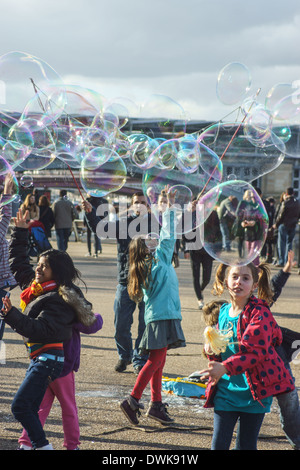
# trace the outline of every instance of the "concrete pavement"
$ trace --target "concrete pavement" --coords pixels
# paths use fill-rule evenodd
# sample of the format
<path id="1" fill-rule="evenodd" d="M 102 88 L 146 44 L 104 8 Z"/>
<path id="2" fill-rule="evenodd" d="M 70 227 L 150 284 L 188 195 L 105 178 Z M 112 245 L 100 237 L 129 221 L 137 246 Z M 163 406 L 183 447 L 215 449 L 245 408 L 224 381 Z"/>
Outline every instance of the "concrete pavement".
<path id="1" fill-rule="evenodd" d="M 76 376 L 76 395 L 81 431 L 81 450 L 115 451 L 142 450 L 150 453 L 156 451 L 182 452 L 197 453 L 201 450 L 210 448 L 213 425 L 213 412 L 203 408 L 203 400 L 169 395 L 165 395 L 165 399 L 169 404 L 170 415 L 175 419 L 175 424 L 169 428 L 161 426 L 142 416 L 138 428 L 130 427 L 119 407 L 118 402 L 130 392 L 135 381 L 135 376 L 131 366 L 123 373 L 114 372 L 114 367 L 118 359 L 114 340 L 113 309 L 117 273 L 116 262 L 116 245 L 114 241 L 104 242 L 102 254 L 97 259 L 85 257 L 87 251 L 85 242 L 71 242 L 68 250 L 87 285 L 87 298 L 94 304 L 94 311 L 102 314 L 104 321 L 103 329 L 93 336 L 82 335 L 81 367 Z M 164 375 L 170 377 L 185 377 L 206 366 L 207 362 L 202 353 L 204 323 L 198 307 L 192 284 L 192 278 L 189 260 L 180 258 L 180 266 L 176 269 L 179 280 L 183 319 L 182 323 L 187 342 L 187 347 L 168 352 Z M 17 440 L 20 434 L 21 428 L 11 415 L 10 406 L 14 395 L 23 379 L 28 363 L 22 339 L 7 326 L 3 338 L 6 348 L 6 364 L 0 364 L 0 450 L 13 450 L 17 448 Z M 300 332 L 300 276 L 295 268 L 281 296 L 272 309 L 274 316 L 279 324 Z M 281 429 L 277 402 L 275 398 L 271 413 L 266 415 L 259 439 L 259 449 L 268 450 L 292 450 Z M 63 436 L 60 405 L 55 401 L 45 428 L 48 437 L 56 449 L 62 449 Z M 291 364 L 296 380 L 296 385 L 300 388 L 300 364 Z M 211 282 L 204 292 L 205 301 L 210 301 L 213 276 Z M 12 303 L 19 305 L 19 288 L 12 292 Z M 142 400 L 146 406 L 150 398 L 150 391 L 148 386 Z M 131 329 L 135 339 L 137 326 L 135 321 Z M 274 274 L 278 268 L 272 267 Z M 56 248 L 55 240 L 52 247 Z"/>

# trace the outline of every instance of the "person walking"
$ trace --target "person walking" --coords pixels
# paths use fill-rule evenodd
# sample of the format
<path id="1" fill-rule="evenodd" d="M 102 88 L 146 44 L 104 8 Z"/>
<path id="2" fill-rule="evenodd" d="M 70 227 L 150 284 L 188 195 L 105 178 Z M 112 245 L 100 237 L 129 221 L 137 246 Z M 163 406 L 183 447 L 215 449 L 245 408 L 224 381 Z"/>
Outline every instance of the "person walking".
<path id="1" fill-rule="evenodd" d="M 74 219 L 78 218 L 77 212 L 74 206 L 71 201 L 67 197 L 67 190 L 61 190 L 59 199 L 54 202 L 53 206 L 54 222 L 57 240 L 57 246 L 60 251 L 67 251 L 69 238 L 72 231 L 72 225 Z"/>
<path id="2" fill-rule="evenodd" d="M 274 229 L 278 229 L 278 237 L 277 246 L 278 260 L 277 267 L 283 267 L 287 261 L 288 252 L 292 250 L 293 241 L 295 236 L 296 231 L 296 227 L 298 223 L 300 215 L 300 203 L 295 197 L 293 188 L 289 187 L 286 191 L 285 196 L 279 210 L 279 212 L 275 220 Z"/>
<path id="3" fill-rule="evenodd" d="M 39 220 L 43 225 L 45 229 L 45 233 L 48 239 L 51 238 L 51 230 L 53 226 L 55 221 L 53 212 L 48 199 L 46 195 L 42 195 L 39 199 Z"/>

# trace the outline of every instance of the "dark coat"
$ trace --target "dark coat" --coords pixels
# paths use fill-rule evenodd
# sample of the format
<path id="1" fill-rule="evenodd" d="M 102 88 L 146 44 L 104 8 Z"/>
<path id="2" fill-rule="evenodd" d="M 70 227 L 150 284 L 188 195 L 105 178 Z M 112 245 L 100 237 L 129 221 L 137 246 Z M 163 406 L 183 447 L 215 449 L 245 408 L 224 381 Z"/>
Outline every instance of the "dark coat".
<path id="1" fill-rule="evenodd" d="M 132 239 L 130 231 L 130 225 L 136 221 L 138 222 L 136 229 L 138 233 L 146 235 L 151 232 L 151 216 L 148 214 L 138 219 L 136 215 L 129 215 L 120 219 L 115 222 L 108 222 L 103 219 L 103 223 L 114 228 L 112 231 L 114 234 L 117 241 L 117 256 L 118 278 L 118 282 L 123 285 L 127 285 L 128 274 L 129 266 L 128 267 L 129 259 L 129 245 Z M 92 212 L 86 214 L 86 218 L 90 228 L 95 233 L 97 233 L 97 225 L 102 219 L 96 215 L 95 209 L 93 208 Z"/>
<path id="2" fill-rule="evenodd" d="M 61 287 L 57 289 L 43 294 L 36 298 L 27 305 L 23 313 L 13 306 L 4 319 L 7 324 L 24 337 L 24 342 L 53 343 L 63 342 L 71 338 L 72 334 L 72 327 L 75 321 L 80 321 L 77 314 L 76 305 L 82 302 L 81 292 L 79 288 L 75 286 L 72 288 Z M 10 266 L 17 282 L 22 290 L 29 286 L 35 278 L 35 272 L 31 266 L 27 255 L 28 233 L 28 229 L 16 228 L 11 235 L 10 254 Z M 91 304 L 86 302 L 86 307 L 91 311 Z"/>
<path id="3" fill-rule="evenodd" d="M 280 207 L 278 215 L 277 215 L 275 223 L 277 228 L 282 224 L 288 228 L 293 228 L 297 225 L 300 215 L 300 205 L 299 201 L 292 196 L 285 198 Z"/>

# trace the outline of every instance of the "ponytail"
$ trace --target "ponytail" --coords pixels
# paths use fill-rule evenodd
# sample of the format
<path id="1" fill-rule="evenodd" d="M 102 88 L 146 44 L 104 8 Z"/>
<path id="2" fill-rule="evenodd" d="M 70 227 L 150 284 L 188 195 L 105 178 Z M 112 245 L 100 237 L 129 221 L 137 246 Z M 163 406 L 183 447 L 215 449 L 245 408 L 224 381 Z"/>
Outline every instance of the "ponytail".
<path id="1" fill-rule="evenodd" d="M 222 294 L 224 290 L 224 283 L 225 279 L 226 271 L 229 266 L 224 264 L 220 264 L 217 269 L 215 281 L 213 285 L 213 288 L 212 292 L 216 295 L 222 295 Z"/>
<path id="2" fill-rule="evenodd" d="M 272 304 L 273 302 L 274 293 L 271 286 L 270 277 L 270 269 L 267 263 L 262 263 L 257 267 L 258 273 L 258 292 L 257 297 L 261 299 L 266 301 L 267 303 Z"/>
<path id="3" fill-rule="evenodd" d="M 273 302 L 274 293 L 271 286 L 270 277 L 270 269 L 267 263 L 262 263 L 257 267 L 252 262 L 244 266 L 249 268 L 251 272 L 254 283 L 257 283 L 258 287 L 257 297 L 265 301 L 270 304 Z M 215 281 L 213 285 L 213 293 L 218 296 L 222 295 L 225 288 L 224 282 L 226 277 L 226 270 L 231 267 L 224 264 L 220 264 L 217 269 Z"/>

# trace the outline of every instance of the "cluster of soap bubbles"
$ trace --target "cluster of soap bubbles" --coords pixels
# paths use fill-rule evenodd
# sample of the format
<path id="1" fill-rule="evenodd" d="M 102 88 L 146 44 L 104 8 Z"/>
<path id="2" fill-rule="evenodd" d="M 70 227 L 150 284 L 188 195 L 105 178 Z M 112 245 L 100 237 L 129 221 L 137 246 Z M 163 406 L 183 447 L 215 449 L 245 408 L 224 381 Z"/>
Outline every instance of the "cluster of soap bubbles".
<path id="1" fill-rule="evenodd" d="M 76 169 L 79 173 L 80 184 L 84 191 L 93 197 L 101 197 L 121 190 L 129 176 L 142 178 L 142 188 L 158 220 L 161 220 L 161 208 L 159 199 L 167 184 L 171 190 L 176 189 L 177 227 L 179 235 L 190 233 L 191 225 L 183 222 L 187 212 L 191 215 L 192 229 L 201 229 L 201 243 L 217 260 L 244 264 L 254 258 L 266 238 L 267 217 L 259 196 L 254 191 L 253 196 L 260 226 L 260 243 L 256 244 L 254 252 L 245 248 L 235 259 L 231 255 L 231 262 L 221 245 L 209 235 L 215 209 L 225 197 L 233 192 L 241 204 L 246 187 L 252 189 L 251 181 L 273 170 L 283 161 L 285 155 L 295 155 L 296 149 L 292 121 L 298 119 L 300 107 L 294 87 L 287 84 L 275 85 L 268 93 L 263 104 L 259 103 L 257 94 L 251 94 L 251 78 L 247 67 L 239 63 L 228 64 L 220 71 L 217 81 L 217 97 L 224 104 L 231 106 L 238 104 L 241 118 L 227 122 L 223 120 L 192 134 L 186 134 L 188 115 L 181 105 L 168 96 L 153 94 L 140 105 L 127 98 L 119 97 L 109 100 L 98 92 L 79 86 L 65 84 L 56 71 L 43 60 L 23 52 L 10 52 L 0 57 L 0 120 L 2 124 L 0 172 L 1 182 L 8 173 L 14 178 L 14 197 L 18 196 L 19 186 L 28 188 L 33 184 L 32 172 L 45 170 L 56 158 L 71 170 Z M 233 173 L 224 180 L 223 159 L 225 152 L 228 159 L 239 162 L 242 172 L 237 175 Z M 137 131 L 131 132 L 128 126 L 135 118 Z M 17 181 L 15 171 L 21 167 L 24 175 Z M 230 150 L 226 153 L 227 143 Z"/>

